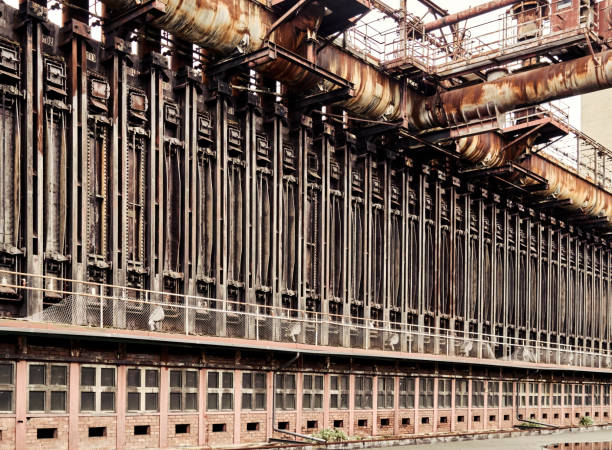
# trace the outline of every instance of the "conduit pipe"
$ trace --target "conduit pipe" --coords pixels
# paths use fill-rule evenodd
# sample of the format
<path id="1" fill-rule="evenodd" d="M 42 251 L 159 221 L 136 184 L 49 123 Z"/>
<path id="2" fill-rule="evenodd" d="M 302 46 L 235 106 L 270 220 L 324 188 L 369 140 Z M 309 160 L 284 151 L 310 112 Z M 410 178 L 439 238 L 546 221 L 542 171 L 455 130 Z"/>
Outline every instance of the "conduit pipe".
<path id="1" fill-rule="evenodd" d="M 521 2 L 516 0 L 495 0 L 477 6 L 471 7 L 465 10 L 445 16 L 431 22 L 428 22 L 424 27 L 425 32 L 429 32 L 448 26 L 453 25 L 459 22 L 503 8 Z"/>

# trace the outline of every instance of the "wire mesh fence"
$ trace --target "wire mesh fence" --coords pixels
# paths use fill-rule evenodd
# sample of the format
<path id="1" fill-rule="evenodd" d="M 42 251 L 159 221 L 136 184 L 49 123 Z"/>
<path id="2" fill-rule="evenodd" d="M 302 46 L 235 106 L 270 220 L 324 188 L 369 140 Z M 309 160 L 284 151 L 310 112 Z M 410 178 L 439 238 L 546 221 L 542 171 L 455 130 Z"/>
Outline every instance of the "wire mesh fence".
<path id="1" fill-rule="evenodd" d="M 607 350 L 591 343 L 580 346 L 562 343 L 555 335 L 543 341 L 508 335 L 502 336 L 478 332 L 350 317 L 233 302 L 210 298 L 183 296 L 161 292 L 143 291 L 112 286 L 79 286 L 80 282 L 73 282 L 72 286 L 88 292 L 54 291 L 53 296 L 61 300 L 24 319 L 28 321 L 103 328 L 229 338 L 312 346 L 345 348 L 419 355 L 430 355 L 466 358 L 597 368 L 612 368 L 612 358 Z M 44 289 L 30 287 L 25 283 L 19 286 L 8 286 L 16 289 L 44 291 Z"/>

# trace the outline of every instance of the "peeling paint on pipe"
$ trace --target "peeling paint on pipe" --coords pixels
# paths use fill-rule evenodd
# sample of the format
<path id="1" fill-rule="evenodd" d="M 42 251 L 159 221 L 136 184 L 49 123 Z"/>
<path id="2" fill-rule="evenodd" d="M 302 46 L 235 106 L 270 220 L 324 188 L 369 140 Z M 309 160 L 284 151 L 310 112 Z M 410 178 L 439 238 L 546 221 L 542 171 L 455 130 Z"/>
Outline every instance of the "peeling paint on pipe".
<path id="1" fill-rule="evenodd" d="M 556 64 L 501 78 L 496 80 L 443 93 L 425 99 L 420 105 L 416 105 L 413 124 L 417 129 L 423 129 L 460 124 L 488 117 L 514 109 L 595 91 L 612 87 L 612 49 L 593 56 L 582 57 L 572 61 Z"/>
<path id="2" fill-rule="evenodd" d="M 548 183 L 548 190 L 540 192 L 548 197 L 563 200 L 571 200 L 572 204 L 569 208 L 594 216 L 605 216 L 612 225 L 612 195 L 576 174 L 573 170 L 562 165 L 549 156 L 545 158 L 538 155 L 532 155 L 521 163 L 523 167 L 547 179 Z"/>

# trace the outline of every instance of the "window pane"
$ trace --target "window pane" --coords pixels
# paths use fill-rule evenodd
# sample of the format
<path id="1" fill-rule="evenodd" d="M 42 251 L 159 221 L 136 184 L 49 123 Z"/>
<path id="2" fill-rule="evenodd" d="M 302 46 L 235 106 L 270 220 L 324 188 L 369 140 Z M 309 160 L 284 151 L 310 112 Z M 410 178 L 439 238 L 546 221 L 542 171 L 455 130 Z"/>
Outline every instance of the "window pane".
<path id="1" fill-rule="evenodd" d="M 198 394 L 196 393 L 187 393 L 185 396 L 185 409 L 188 410 L 197 410 L 198 408 L 197 401 L 198 403 Z"/>
<path id="2" fill-rule="evenodd" d="M 171 370 L 170 373 L 170 387 L 174 387 L 178 388 L 182 387 L 182 375 L 181 371 L 177 370 Z"/>
<path id="3" fill-rule="evenodd" d="M 341 397 L 341 403 L 340 407 L 343 409 L 347 409 L 349 404 L 349 399 L 348 394 L 342 394 Z"/>
<path id="4" fill-rule="evenodd" d="M 182 409 L 182 402 L 181 393 L 176 392 L 172 392 L 171 394 L 170 392 L 170 410 L 174 410 L 177 411 Z"/>
<path id="5" fill-rule="evenodd" d="M 242 396 L 242 409 L 252 409 L 252 395 L 249 393 L 243 393 Z"/>
<path id="6" fill-rule="evenodd" d="M 210 410 L 217 410 L 218 408 L 218 394 L 216 393 L 208 393 L 207 400 L 207 409 Z"/>
<path id="7" fill-rule="evenodd" d="M 150 411 L 157 411 L 158 409 L 158 394 L 156 393 L 146 393 L 145 396 L 145 410 Z"/>
<path id="8" fill-rule="evenodd" d="M 255 373 L 254 378 L 255 376 L 255 388 L 260 389 L 265 389 L 266 387 L 266 377 L 264 373 Z"/>
<path id="9" fill-rule="evenodd" d="M 10 364 L 1 363 L 0 366 L 0 384 L 13 384 L 13 366 L 14 365 Z"/>
<path id="10" fill-rule="evenodd" d="M 312 376 L 308 375 L 304 375 L 304 384 L 303 388 L 308 390 L 312 389 Z"/>
<path id="11" fill-rule="evenodd" d="M 295 375 L 287 375 L 286 377 L 285 384 L 287 389 L 295 389 L 296 387 L 296 380 Z"/>
<path id="12" fill-rule="evenodd" d="M 101 368 L 101 386 L 110 387 L 116 386 L 115 385 L 115 369 L 113 368 Z"/>
<path id="13" fill-rule="evenodd" d="M 136 411 L 140 410 L 140 393 L 136 392 L 129 392 L 128 395 L 128 410 L 132 411 Z"/>
<path id="14" fill-rule="evenodd" d="M 186 387 L 193 388 L 197 388 L 198 386 L 198 372 L 196 371 L 190 370 L 186 372 Z"/>
<path id="15" fill-rule="evenodd" d="M 95 368 L 91 367 L 82 367 L 81 370 L 81 386 L 95 386 L 96 382 L 96 377 Z"/>
<path id="16" fill-rule="evenodd" d="M 276 388 L 281 389 L 284 387 L 284 379 L 283 375 L 279 374 L 277 374 L 276 377 L 276 384 L 275 382 Z"/>
<path id="17" fill-rule="evenodd" d="M 330 389 L 333 390 L 338 390 L 338 378 L 337 376 L 333 376 L 331 377 L 330 378 Z"/>
<path id="18" fill-rule="evenodd" d="M 81 411 L 95 411 L 95 393 L 93 392 L 81 392 Z"/>
<path id="19" fill-rule="evenodd" d="M 330 408 L 338 408 L 338 395 L 336 394 L 331 394 L 330 399 Z"/>
<path id="20" fill-rule="evenodd" d="M 147 369 L 145 375 L 145 383 L 146 387 L 158 387 L 159 385 L 159 371 L 154 369 Z"/>
<path id="21" fill-rule="evenodd" d="M 291 410 L 295 409 L 295 394 L 287 394 L 285 398 L 286 402 L 285 403 L 285 409 L 287 409 Z"/>
<path id="22" fill-rule="evenodd" d="M 303 396 L 303 408 L 307 408 L 307 409 L 311 408 L 311 394 L 307 393 L 306 392 Z"/>
<path id="23" fill-rule="evenodd" d="M 315 377 L 315 387 L 316 389 L 321 390 L 323 389 L 323 376 L 318 375 L 318 376 Z"/>
<path id="24" fill-rule="evenodd" d="M 0 391 L 0 411 L 12 411 L 12 391 Z"/>
<path id="25" fill-rule="evenodd" d="M 51 411 L 66 411 L 66 391 L 51 391 Z"/>
<path id="26" fill-rule="evenodd" d="M 224 372 L 223 375 L 223 388 L 232 388 L 233 386 L 233 373 L 229 372 Z"/>
<path id="27" fill-rule="evenodd" d="M 114 411 L 114 400 L 115 396 L 114 392 L 102 392 L 101 395 L 101 411 Z"/>
<path id="28" fill-rule="evenodd" d="M 255 409 L 262 410 L 262 409 L 266 409 L 266 394 L 264 393 L 256 393 L 255 396 Z"/>
<path id="29" fill-rule="evenodd" d="M 349 377 L 347 376 L 343 376 L 340 378 L 341 382 L 341 389 L 344 390 L 348 390 L 349 388 Z"/>
<path id="30" fill-rule="evenodd" d="M 209 372 L 208 375 L 208 388 L 210 388 L 215 389 L 219 387 L 219 373 L 217 372 Z"/>
<path id="31" fill-rule="evenodd" d="M 251 389 L 252 387 L 252 373 L 250 373 L 244 372 L 242 375 L 242 388 L 245 389 Z"/>
<path id="32" fill-rule="evenodd" d="M 233 395 L 228 393 L 223 393 L 222 396 L 222 409 L 226 410 L 230 410 L 233 409 Z"/>
<path id="33" fill-rule="evenodd" d="M 127 383 L 128 387 L 140 387 L 141 383 L 140 369 L 128 369 L 127 378 Z"/>
<path id="34" fill-rule="evenodd" d="M 61 366 L 51 365 L 51 385 L 66 386 L 67 384 L 67 366 Z"/>
<path id="35" fill-rule="evenodd" d="M 42 385 L 46 384 L 45 381 L 45 366 L 43 365 L 33 364 L 29 366 L 29 385 Z"/>
<path id="36" fill-rule="evenodd" d="M 45 411 L 45 391 L 29 391 L 29 411 Z"/>
<path id="37" fill-rule="evenodd" d="M 314 399 L 315 400 L 314 404 L 314 408 L 318 409 L 322 408 L 322 394 L 315 394 Z"/>

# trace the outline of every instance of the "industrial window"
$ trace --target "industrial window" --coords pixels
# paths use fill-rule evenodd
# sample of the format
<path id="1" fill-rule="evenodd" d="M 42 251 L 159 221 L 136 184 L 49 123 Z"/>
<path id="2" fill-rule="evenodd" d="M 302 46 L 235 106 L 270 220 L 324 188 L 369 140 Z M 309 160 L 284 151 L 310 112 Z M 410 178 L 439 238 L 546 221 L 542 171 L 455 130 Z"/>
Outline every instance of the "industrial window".
<path id="1" fill-rule="evenodd" d="M 367 409 L 372 408 L 372 398 L 373 382 L 372 377 L 360 376 L 355 376 L 355 409 Z"/>
<path id="2" fill-rule="evenodd" d="M 594 406 L 600 406 L 601 404 L 601 386 L 599 385 L 594 385 L 593 388 L 593 402 Z"/>
<path id="3" fill-rule="evenodd" d="M 305 409 L 321 409 L 323 401 L 323 375 L 317 375 L 303 374 L 303 402 L 302 407 Z"/>
<path id="4" fill-rule="evenodd" d="M 565 398 L 565 402 L 564 405 L 567 406 L 571 406 L 572 404 L 572 386 L 568 384 L 565 384 L 564 387 Z"/>
<path id="5" fill-rule="evenodd" d="M 455 385 L 455 407 L 460 408 L 468 408 L 468 380 L 462 379 L 457 379 Z"/>
<path id="6" fill-rule="evenodd" d="M 513 405 L 513 384 L 514 383 L 505 381 L 506 382 L 502 382 L 502 406 L 506 408 L 512 407 Z"/>
<path id="7" fill-rule="evenodd" d="M 480 408 L 484 407 L 484 381 L 476 380 L 472 380 L 472 407 L 476 408 Z"/>
<path id="8" fill-rule="evenodd" d="M 115 412 L 116 377 L 116 371 L 115 367 L 101 366 L 81 366 L 80 379 L 80 410 L 83 412 Z"/>
<path id="9" fill-rule="evenodd" d="M 583 405 L 582 404 L 583 389 L 582 385 L 574 385 L 574 405 L 579 406 Z"/>
<path id="10" fill-rule="evenodd" d="M 394 406 L 394 377 L 378 377 L 378 388 L 377 407 L 380 409 L 392 409 Z"/>
<path id="11" fill-rule="evenodd" d="M 169 375 L 169 409 L 172 411 L 198 411 L 198 406 L 199 378 L 199 374 L 197 370 L 183 369 L 171 369 Z"/>
<path id="12" fill-rule="evenodd" d="M 249 410 L 266 410 L 266 387 L 267 389 L 266 374 L 263 372 L 242 372 L 242 409 Z"/>
<path id="13" fill-rule="evenodd" d="M 547 383 L 544 383 L 540 386 L 542 387 L 541 400 L 541 406 L 544 407 L 549 407 L 550 405 L 550 399 L 551 393 L 550 391 L 551 385 Z"/>
<path id="14" fill-rule="evenodd" d="M 282 410 L 295 410 L 296 406 L 296 374 L 276 374 L 275 383 L 275 407 Z"/>
<path id="15" fill-rule="evenodd" d="M 571 7 L 572 5 L 572 0 L 559 0 L 557 3 L 557 10 L 565 9 Z"/>
<path id="16" fill-rule="evenodd" d="M 399 383 L 399 407 L 405 409 L 414 408 L 415 392 L 415 382 L 414 378 L 406 377 L 401 377 Z"/>
<path id="17" fill-rule="evenodd" d="M 499 407 L 499 381 L 489 381 L 487 387 L 487 404 L 488 408 Z"/>
<path id="18" fill-rule="evenodd" d="M 538 405 L 538 383 L 529 383 L 529 406 L 532 407 L 537 407 Z"/>
<path id="19" fill-rule="evenodd" d="M 610 385 L 604 385 L 603 388 L 603 402 L 604 406 L 609 406 L 610 404 Z"/>
<path id="20" fill-rule="evenodd" d="M 207 392 L 207 410 L 233 410 L 233 372 L 217 371 L 208 371 Z"/>
<path id="21" fill-rule="evenodd" d="M 13 411 L 14 407 L 13 403 L 15 387 L 14 382 L 14 364 L 10 363 L 0 363 L 0 412 L 4 413 Z"/>
<path id="22" fill-rule="evenodd" d="M 438 379 L 438 409 L 447 409 L 451 408 L 452 396 L 452 380 L 448 379 Z"/>
<path id="23" fill-rule="evenodd" d="M 46 363 L 32 363 L 28 365 L 28 411 L 33 412 L 67 412 L 68 373 L 68 366 Z"/>
<path id="24" fill-rule="evenodd" d="M 159 407 L 159 370 L 152 368 L 127 368 L 127 410 L 131 412 L 158 411 Z"/>
<path id="25" fill-rule="evenodd" d="M 591 406 L 592 404 L 593 385 L 587 384 L 588 385 L 584 385 L 584 402 L 585 406 Z"/>
<path id="26" fill-rule="evenodd" d="M 349 375 L 330 375 L 330 408 L 335 409 L 348 409 L 349 405 Z"/>
<path id="27" fill-rule="evenodd" d="M 518 384 L 518 390 L 519 406 L 524 408 L 527 404 L 527 383 L 523 382 L 519 383 Z"/>
<path id="28" fill-rule="evenodd" d="M 553 406 L 561 406 L 562 392 L 562 385 L 558 383 L 556 383 L 552 385 L 553 394 L 552 403 L 553 401 Z"/>
<path id="29" fill-rule="evenodd" d="M 434 378 L 420 378 L 419 383 L 419 408 L 433 408 Z"/>

